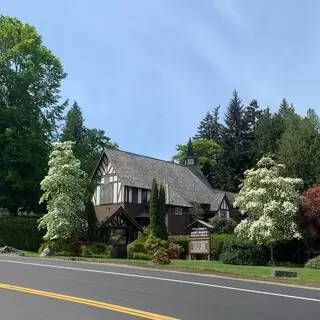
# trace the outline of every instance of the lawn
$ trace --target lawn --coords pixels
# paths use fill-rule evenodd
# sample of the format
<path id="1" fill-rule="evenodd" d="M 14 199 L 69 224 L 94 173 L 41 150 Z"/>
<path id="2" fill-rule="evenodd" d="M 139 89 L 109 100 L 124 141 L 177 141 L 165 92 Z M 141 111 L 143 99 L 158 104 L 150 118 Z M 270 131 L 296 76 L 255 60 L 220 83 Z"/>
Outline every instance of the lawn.
<path id="1" fill-rule="evenodd" d="M 94 258 L 68 257 L 56 257 L 60 259 L 71 260 L 87 261 L 105 263 L 123 264 L 128 265 L 145 267 L 167 269 L 208 274 L 215 274 L 233 277 L 250 279 L 271 280 L 279 282 L 294 283 L 304 285 L 320 286 L 320 269 L 311 269 L 300 267 L 278 267 L 276 268 L 295 270 L 298 274 L 298 278 L 276 278 L 271 276 L 271 270 L 275 267 L 267 266 L 246 266 L 230 265 L 224 264 L 218 261 L 180 260 L 172 260 L 170 265 L 166 266 L 154 266 L 151 261 L 140 260 L 118 259 Z M 38 253 L 24 251 L 25 255 L 31 257 L 38 257 Z"/>

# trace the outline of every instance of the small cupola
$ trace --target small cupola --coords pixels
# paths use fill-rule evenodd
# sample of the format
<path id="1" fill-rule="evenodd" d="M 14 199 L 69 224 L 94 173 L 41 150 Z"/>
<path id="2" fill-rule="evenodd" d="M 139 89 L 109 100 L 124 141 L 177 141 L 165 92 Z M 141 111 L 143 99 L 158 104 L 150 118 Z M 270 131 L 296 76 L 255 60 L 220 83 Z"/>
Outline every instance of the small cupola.
<path id="1" fill-rule="evenodd" d="M 192 142 L 190 137 L 188 143 L 187 147 L 186 162 L 186 166 L 195 166 L 196 164 L 196 159 L 195 157 Z"/>

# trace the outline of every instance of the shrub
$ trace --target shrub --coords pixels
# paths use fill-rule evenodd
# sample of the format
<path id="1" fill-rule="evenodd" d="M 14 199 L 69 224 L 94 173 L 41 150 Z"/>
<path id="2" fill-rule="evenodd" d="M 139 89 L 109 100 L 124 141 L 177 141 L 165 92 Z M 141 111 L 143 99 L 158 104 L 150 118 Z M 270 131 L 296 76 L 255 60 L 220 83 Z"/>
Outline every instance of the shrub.
<path id="1" fill-rule="evenodd" d="M 133 259 L 138 260 L 150 260 L 152 259 L 152 255 L 146 254 L 148 253 L 138 252 L 134 252 L 132 256 Z"/>
<path id="2" fill-rule="evenodd" d="M 114 254 L 114 251 L 113 246 L 102 244 L 94 244 L 90 245 L 85 245 L 81 246 L 81 251 L 80 255 L 83 257 L 109 258 L 113 258 Z"/>
<path id="3" fill-rule="evenodd" d="M 135 257 L 137 257 L 136 253 L 141 253 L 147 255 L 151 259 L 153 254 L 159 249 L 161 249 L 166 250 L 168 246 L 168 241 L 157 238 L 151 233 L 146 236 L 145 235 L 141 236 L 137 239 L 128 245 L 127 250 L 127 255 L 129 259 L 133 259 L 135 255 Z"/>
<path id="4" fill-rule="evenodd" d="M 290 261 L 291 263 L 300 264 L 304 264 L 308 259 L 307 249 L 305 244 L 303 240 L 301 239 L 294 239 L 292 240 L 276 244 L 274 247 L 274 259 L 278 262 L 286 262 Z"/>
<path id="5" fill-rule="evenodd" d="M 50 248 L 54 250 L 56 255 L 65 256 L 77 256 L 81 254 L 81 247 L 90 244 L 86 241 L 81 239 L 74 239 L 66 240 L 59 239 L 55 240 L 47 241 L 43 243 L 42 243 L 39 249 L 39 253 L 40 253 L 46 248 Z"/>
<path id="6" fill-rule="evenodd" d="M 305 265 L 306 268 L 319 269 L 320 269 L 320 256 L 316 256 L 318 257 L 315 257 L 307 261 L 307 263 Z"/>
<path id="7" fill-rule="evenodd" d="M 145 236 L 141 235 L 143 236 L 140 236 L 134 241 L 130 243 L 127 247 L 127 256 L 129 259 L 133 259 L 134 254 L 137 253 L 147 253 L 144 245 L 145 241 Z"/>
<path id="8" fill-rule="evenodd" d="M 213 228 L 212 232 L 215 234 L 232 234 L 237 224 L 237 222 L 231 218 L 227 219 L 228 218 L 220 217 L 216 216 L 211 219 L 210 222 L 212 224 Z"/>
<path id="9" fill-rule="evenodd" d="M 160 249 L 161 250 L 157 250 L 153 256 L 152 262 L 155 264 L 167 265 L 171 263 L 170 259 L 168 255 L 164 250 Z"/>
<path id="10" fill-rule="evenodd" d="M 0 216 L 0 236 L 2 245 L 7 245 L 13 247 L 17 249 L 29 251 L 36 251 L 39 249 L 44 233 L 38 230 L 38 223 L 37 219 L 29 217 L 20 217 L 4 216 Z"/>
<path id="11" fill-rule="evenodd" d="M 42 243 L 39 248 L 38 252 L 41 254 L 42 253 L 44 249 L 49 248 L 53 249 L 55 253 L 66 250 L 66 244 L 64 244 L 64 242 L 60 240 L 50 240 L 52 241 L 47 241 Z"/>
<path id="12" fill-rule="evenodd" d="M 55 254 L 62 257 L 71 257 L 76 256 L 70 251 L 60 251 Z"/>
<path id="13" fill-rule="evenodd" d="M 183 252 L 184 252 L 184 248 L 178 244 L 174 243 L 170 243 L 166 251 L 167 251 L 168 255 L 170 259 L 180 259 Z"/>
<path id="14" fill-rule="evenodd" d="M 188 253 L 188 236 L 186 235 L 178 235 L 174 236 L 169 236 L 169 243 L 174 243 L 179 245 L 183 248 L 183 252 L 181 252 L 180 258 L 183 259 L 185 258 Z"/>
<path id="15" fill-rule="evenodd" d="M 223 251 L 223 247 L 234 239 L 235 239 L 235 235 L 233 234 L 215 234 L 211 235 L 211 258 L 214 260 L 219 260 L 220 256 Z"/>
<path id="16" fill-rule="evenodd" d="M 223 251 L 220 256 L 220 261 L 226 264 L 241 265 L 266 265 L 268 262 L 267 253 L 261 246 L 248 242 L 241 241 L 235 238 L 232 242 L 226 243 L 223 247 Z"/>

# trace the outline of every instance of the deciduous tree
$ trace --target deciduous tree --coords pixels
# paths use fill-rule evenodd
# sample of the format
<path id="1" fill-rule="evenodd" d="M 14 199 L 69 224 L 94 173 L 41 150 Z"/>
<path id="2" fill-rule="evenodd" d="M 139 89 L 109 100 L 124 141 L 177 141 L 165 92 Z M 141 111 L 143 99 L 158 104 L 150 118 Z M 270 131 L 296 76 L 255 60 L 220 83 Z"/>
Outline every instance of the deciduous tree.
<path id="1" fill-rule="evenodd" d="M 27 211 L 36 209 L 40 194 L 39 185 L 45 173 L 50 146 L 50 142 L 56 137 L 58 122 L 62 118 L 62 114 L 65 104 L 59 104 L 61 82 L 66 76 L 60 61 L 48 48 L 43 45 L 41 37 L 32 25 L 23 23 L 17 19 L 8 16 L 0 15 L 0 22 L 0 151 L 0 207 L 7 207 L 12 214 L 16 214 L 18 208 L 22 207 Z"/>
<path id="2" fill-rule="evenodd" d="M 275 244 L 283 241 L 301 237 L 297 223 L 297 215 L 299 208 L 299 190 L 304 182 L 300 179 L 296 179 L 282 176 L 281 172 L 283 165 L 276 164 L 274 160 L 269 157 L 264 157 L 258 162 L 257 167 L 246 171 L 244 180 L 239 193 L 236 198 L 234 205 L 238 207 L 241 213 L 248 215 L 245 219 L 241 221 L 235 229 L 235 231 L 240 237 L 248 239 L 256 243 L 270 246 L 271 250 L 271 260 L 273 260 L 273 251 L 272 249 Z"/>
<path id="3" fill-rule="evenodd" d="M 214 186 L 214 179 L 216 162 L 216 158 L 220 150 L 219 145 L 212 140 L 206 139 L 193 139 L 192 142 L 194 153 L 196 160 L 197 165 L 200 167 L 202 172 L 211 184 Z M 177 154 L 173 156 L 172 160 L 180 164 L 185 164 L 187 151 L 187 144 L 178 144 L 176 148 Z"/>
<path id="4" fill-rule="evenodd" d="M 300 211 L 302 219 L 302 230 L 307 232 L 305 237 L 313 239 L 320 239 L 320 185 L 314 185 L 304 191 L 301 197 L 301 202 Z"/>
<path id="5" fill-rule="evenodd" d="M 50 240 L 61 239 L 66 240 L 72 237 L 84 234 L 88 227 L 84 212 L 85 210 L 85 205 L 87 182 L 87 175 L 80 169 L 80 161 L 75 158 L 72 150 L 73 142 L 68 141 L 61 143 L 54 143 L 53 150 L 50 155 L 49 166 L 49 170 L 47 176 L 41 181 L 41 188 L 43 192 L 40 202 L 46 202 L 48 213 L 43 216 L 39 221 L 39 228 L 46 229 L 45 240 Z"/>

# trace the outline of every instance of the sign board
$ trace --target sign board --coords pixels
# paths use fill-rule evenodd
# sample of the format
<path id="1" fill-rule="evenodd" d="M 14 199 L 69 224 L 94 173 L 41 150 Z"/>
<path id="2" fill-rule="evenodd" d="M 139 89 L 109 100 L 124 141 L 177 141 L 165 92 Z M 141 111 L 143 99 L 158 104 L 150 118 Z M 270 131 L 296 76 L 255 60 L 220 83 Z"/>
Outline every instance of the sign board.
<path id="1" fill-rule="evenodd" d="M 196 239 L 198 240 L 191 239 L 193 240 L 189 240 L 189 254 L 210 254 L 210 240 L 202 240 Z"/>
<path id="2" fill-rule="evenodd" d="M 206 237 L 210 237 L 210 233 L 208 229 L 204 228 L 193 228 L 190 233 L 190 237 L 193 238 Z"/>
<path id="3" fill-rule="evenodd" d="M 195 228 L 191 230 L 188 240 L 188 251 L 189 257 L 191 260 L 191 256 L 197 254 L 202 255 L 206 255 L 208 256 L 208 260 L 210 260 L 211 250 L 211 241 L 210 232 L 208 229 L 204 228 Z"/>

